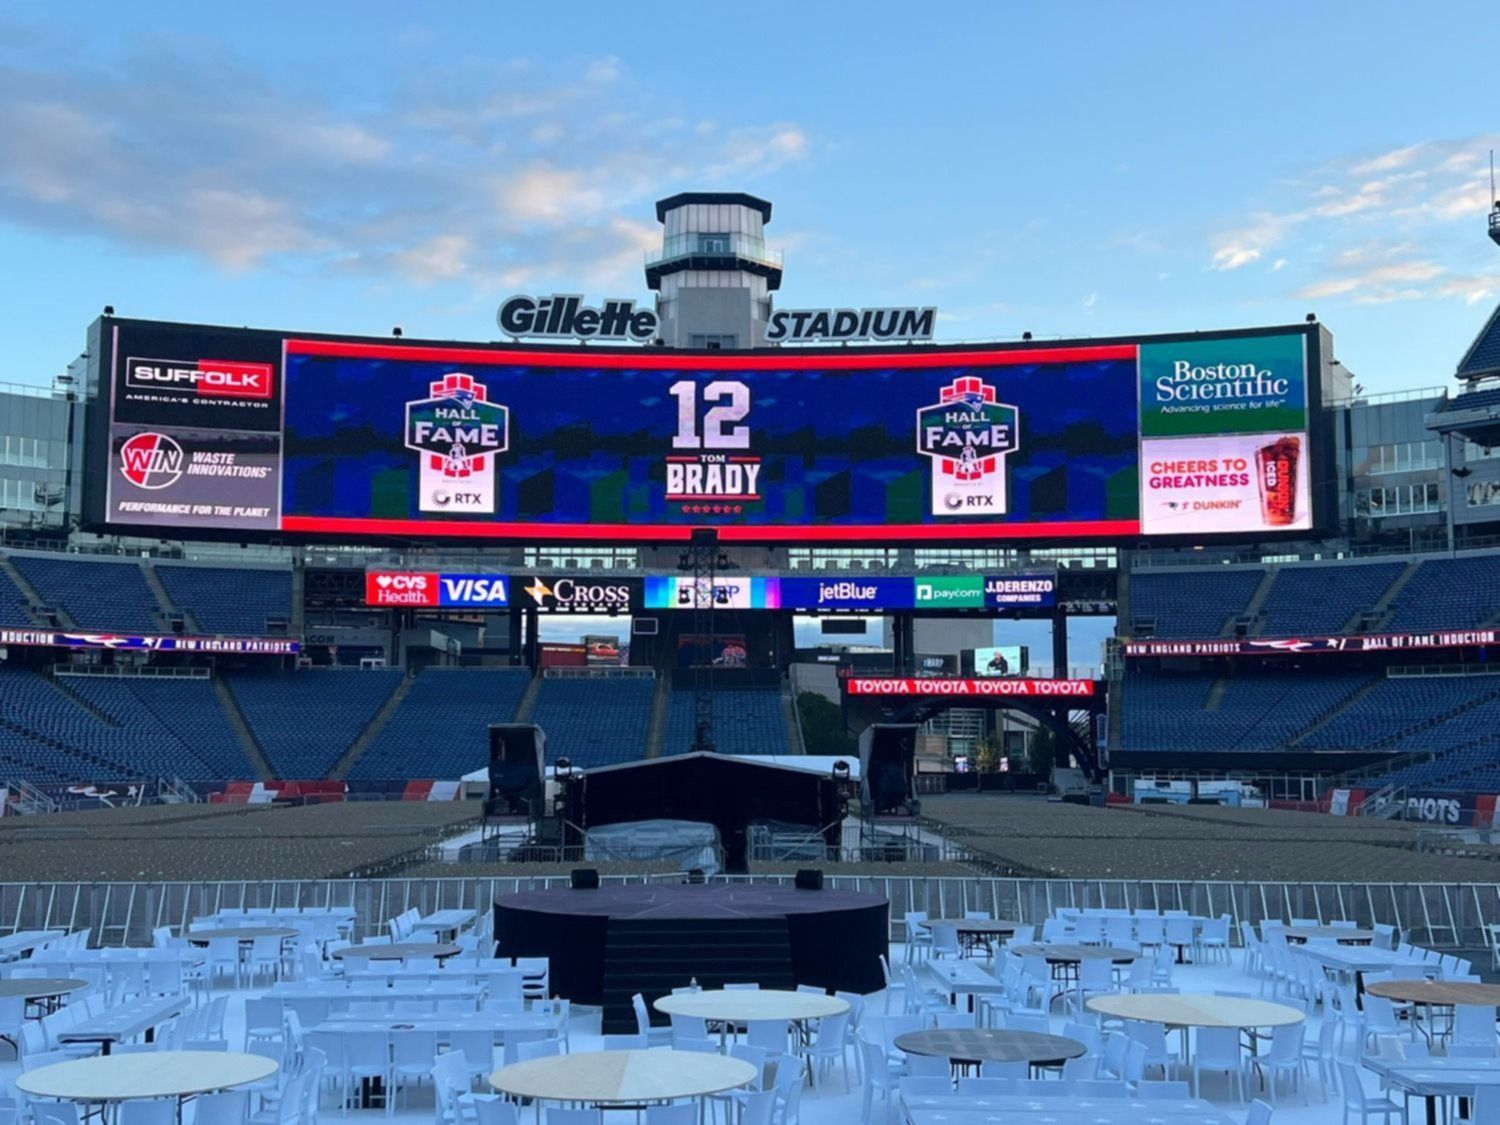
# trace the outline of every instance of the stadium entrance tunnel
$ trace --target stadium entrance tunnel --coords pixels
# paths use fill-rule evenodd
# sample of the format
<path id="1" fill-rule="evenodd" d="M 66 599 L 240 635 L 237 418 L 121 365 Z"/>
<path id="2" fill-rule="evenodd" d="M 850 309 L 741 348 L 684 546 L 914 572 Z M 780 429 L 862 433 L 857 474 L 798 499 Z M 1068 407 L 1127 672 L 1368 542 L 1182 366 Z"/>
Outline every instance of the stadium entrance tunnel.
<path id="1" fill-rule="evenodd" d="M 956 696 L 884 697 L 853 698 L 846 695 L 844 700 L 847 728 L 856 736 L 868 726 L 878 723 L 911 723 L 920 725 L 952 708 L 1014 711 L 1026 715 L 1054 733 L 1057 745 L 1068 752 L 1091 779 L 1098 780 L 1105 772 L 1092 734 L 1097 729 L 1096 716 L 1105 714 L 1105 697 L 1102 692 L 1090 697 L 1082 697 L 1059 703 L 1025 697 Z M 1068 720 L 1069 711 L 1083 711 L 1089 714 L 1089 737 L 1084 739 Z"/>
<path id="2" fill-rule="evenodd" d="M 827 776 L 744 758 L 703 752 L 597 768 L 572 775 L 565 782 L 564 802 L 567 809 L 564 844 L 583 845 L 588 835 L 607 825 L 656 820 L 679 820 L 711 825 L 717 830 L 724 854 L 724 870 L 729 873 L 747 872 L 749 829 L 753 822 L 775 821 L 803 827 L 822 836 L 832 858 L 842 843 L 842 820 L 847 808 L 839 781 Z"/>

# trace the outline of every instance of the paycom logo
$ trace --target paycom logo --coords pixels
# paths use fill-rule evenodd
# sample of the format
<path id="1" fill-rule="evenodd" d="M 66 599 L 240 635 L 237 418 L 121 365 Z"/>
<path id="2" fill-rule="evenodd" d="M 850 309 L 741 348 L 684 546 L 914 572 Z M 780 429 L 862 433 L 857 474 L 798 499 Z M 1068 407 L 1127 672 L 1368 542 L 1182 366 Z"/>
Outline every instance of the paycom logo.
<path id="1" fill-rule="evenodd" d="M 915 606 L 920 609 L 960 609 L 983 608 L 985 604 L 984 577 L 977 576 L 939 577 L 915 580 Z"/>
<path id="2" fill-rule="evenodd" d="M 1144 437 L 1199 436 L 1305 430 L 1306 426 L 1306 337 L 1296 334 L 1144 344 L 1139 349 L 1141 432 Z"/>

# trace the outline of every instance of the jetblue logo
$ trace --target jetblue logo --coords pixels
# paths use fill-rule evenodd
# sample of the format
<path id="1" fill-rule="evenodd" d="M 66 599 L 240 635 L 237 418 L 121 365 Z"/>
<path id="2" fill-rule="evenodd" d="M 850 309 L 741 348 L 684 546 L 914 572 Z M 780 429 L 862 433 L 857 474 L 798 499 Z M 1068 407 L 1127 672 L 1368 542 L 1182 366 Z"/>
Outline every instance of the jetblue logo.
<path id="1" fill-rule="evenodd" d="M 863 585 L 850 581 L 843 581 L 832 583 L 819 583 L 818 600 L 820 605 L 831 602 L 847 603 L 852 602 L 874 603 L 877 598 L 877 587 L 873 585 Z"/>
<path id="2" fill-rule="evenodd" d="M 508 585 L 505 577 L 492 575 L 440 575 L 439 604 L 443 606 L 508 606 Z"/>

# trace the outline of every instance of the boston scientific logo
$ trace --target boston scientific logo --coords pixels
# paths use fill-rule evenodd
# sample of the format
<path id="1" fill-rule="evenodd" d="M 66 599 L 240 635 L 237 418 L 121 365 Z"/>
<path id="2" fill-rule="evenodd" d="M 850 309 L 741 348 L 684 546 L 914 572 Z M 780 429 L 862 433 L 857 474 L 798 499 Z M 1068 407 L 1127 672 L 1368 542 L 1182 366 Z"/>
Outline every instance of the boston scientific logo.
<path id="1" fill-rule="evenodd" d="M 425 511 L 493 513 L 495 508 L 494 456 L 508 450 L 509 408 L 488 401 L 486 387 L 468 374 L 453 372 L 430 384 L 430 397 L 406 403 L 404 445 L 420 454 L 419 509 Z"/>
<path id="2" fill-rule="evenodd" d="M 1260 367 L 1253 363 L 1194 364 L 1187 360 L 1180 359 L 1173 362 L 1171 373 L 1158 376 L 1155 381 L 1155 395 L 1157 403 L 1176 403 L 1234 399 L 1262 399 L 1284 397 L 1289 393 L 1290 379 L 1276 375 L 1270 368 Z"/>
<path id="3" fill-rule="evenodd" d="M 961 377 L 939 390 L 939 402 L 917 410 L 917 451 L 931 459 L 931 513 L 936 516 L 966 517 L 1003 514 L 1007 511 L 1006 456 L 1019 448 L 1019 411 L 1014 406 L 998 402 L 995 388 L 976 377 Z"/>
<path id="4" fill-rule="evenodd" d="M 182 475 L 185 467 L 185 455 L 179 443 L 167 435 L 154 432 L 145 432 L 133 435 L 122 444 L 120 451 L 120 470 L 125 479 L 138 488 L 153 490 L 164 489 L 176 483 Z"/>

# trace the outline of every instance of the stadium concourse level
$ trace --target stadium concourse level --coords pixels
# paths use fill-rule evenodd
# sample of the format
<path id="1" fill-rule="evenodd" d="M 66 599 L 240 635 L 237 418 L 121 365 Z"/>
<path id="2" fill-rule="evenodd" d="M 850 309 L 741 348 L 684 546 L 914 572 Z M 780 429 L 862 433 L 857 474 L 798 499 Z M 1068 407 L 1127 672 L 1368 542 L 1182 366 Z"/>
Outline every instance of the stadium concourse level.
<path id="1" fill-rule="evenodd" d="M 1133 571 L 1129 579 L 1129 637 L 1201 639 L 1236 636 L 1279 638 L 1317 634 L 1419 632 L 1443 629 L 1466 629 L 1495 624 L 1500 618 L 1500 554 L 1486 553 L 1447 558 L 1389 562 L 1363 562 L 1356 560 L 1276 566 L 1227 566 L 1210 569 L 1172 568 Z"/>
<path id="2" fill-rule="evenodd" d="M 261 637 L 286 634 L 293 612 L 291 571 L 287 568 L 205 567 L 134 558 L 93 558 L 39 553 L 7 552 L 0 555 L 0 625 L 24 628 L 43 627 L 135 634 L 171 634 L 174 614 L 181 617 L 186 634 Z"/>

